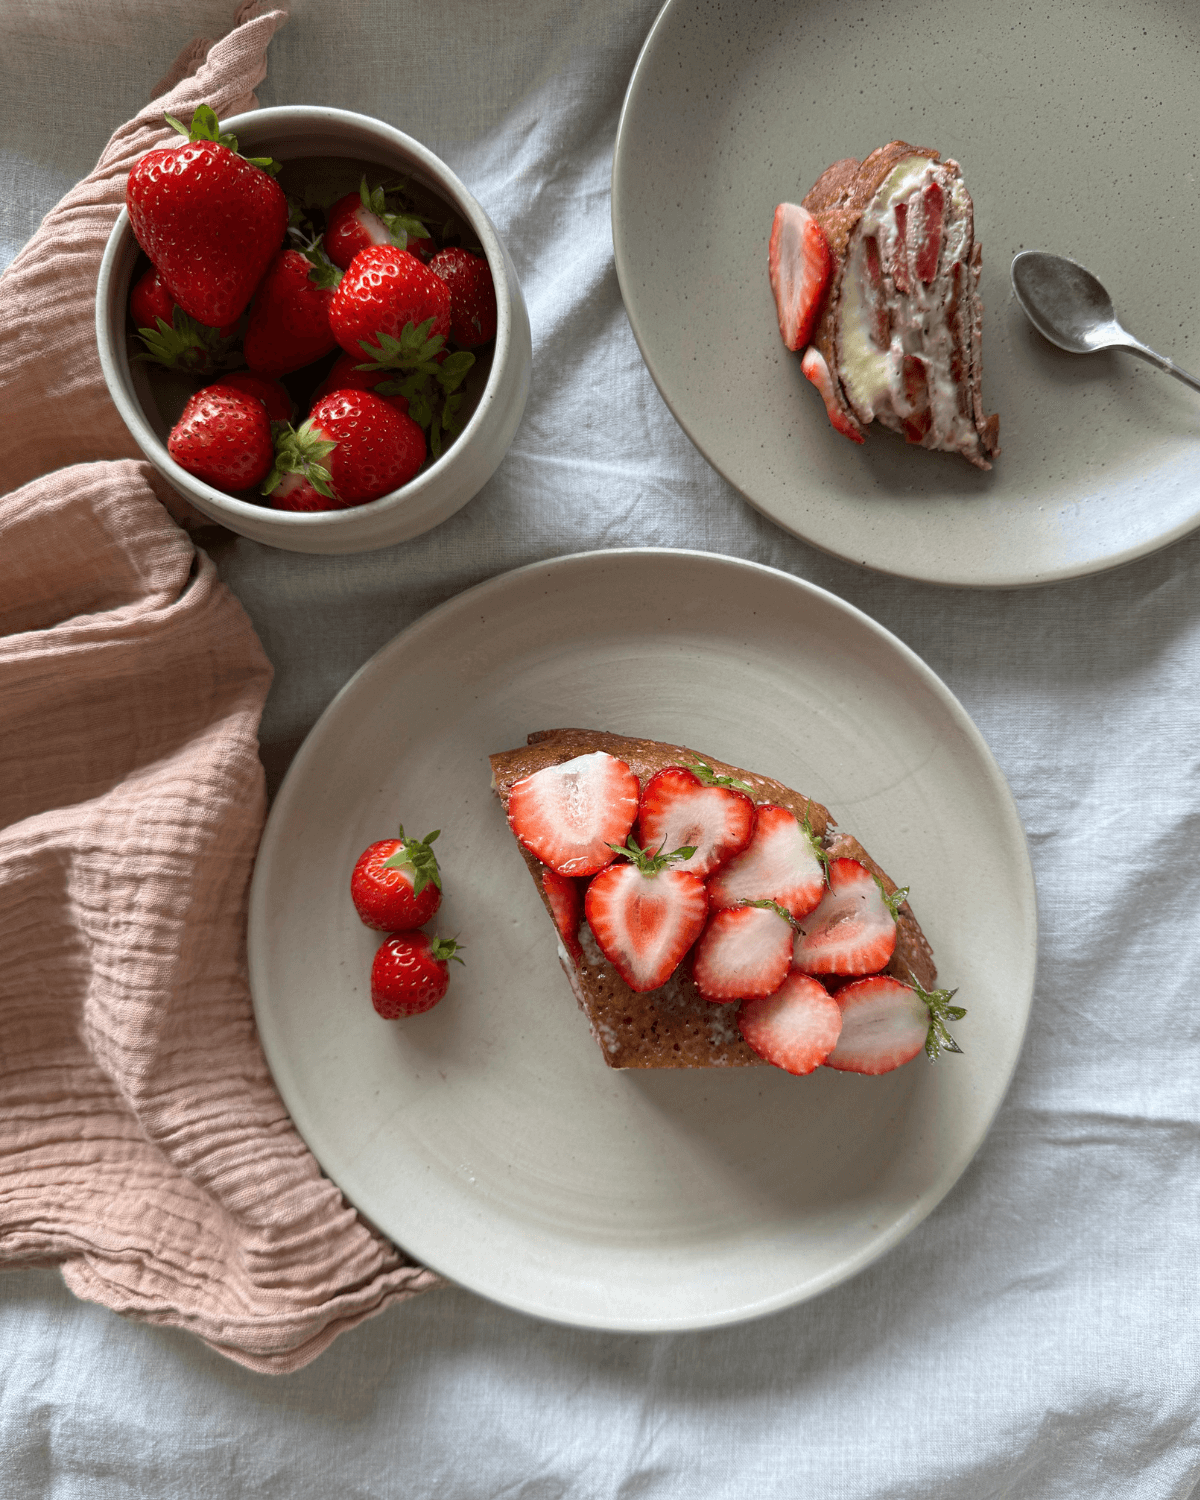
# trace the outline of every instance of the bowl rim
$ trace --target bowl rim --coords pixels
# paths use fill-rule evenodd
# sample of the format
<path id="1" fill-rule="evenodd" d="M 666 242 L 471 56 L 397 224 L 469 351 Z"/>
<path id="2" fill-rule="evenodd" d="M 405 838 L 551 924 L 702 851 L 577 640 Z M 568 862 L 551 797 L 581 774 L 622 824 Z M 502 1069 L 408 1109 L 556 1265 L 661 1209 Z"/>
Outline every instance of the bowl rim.
<path id="1" fill-rule="evenodd" d="M 252 147 L 271 129 L 333 121 L 366 131 L 385 146 L 410 157 L 414 166 L 426 172 L 478 236 L 492 274 L 497 300 L 497 329 L 488 379 L 467 425 L 430 466 L 400 488 L 361 505 L 320 512 L 294 512 L 240 499 L 207 483 L 175 463 L 165 443 L 153 429 L 138 399 L 131 398 L 120 376 L 123 364 L 132 385 L 126 343 L 109 324 L 110 297 L 96 298 L 96 333 L 101 365 L 108 392 L 139 447 L 154 450 L 156 465 L 187 499 L 191 490 L 200 490 L 206 505 L 247 520 L 315 531 L 330 530 L 368 512 L 377 517 L 410 505 L 414 497 L 439 485 L 449 475 L 486 419 L 487 410 L 497 396 L 513 340 L 513 306 L 505 268 L 506 252 L 485 211 L 453 171 L 422 143 L 375 117 L 328 106 L 282 105 L 252 110 L 221 120 L 221 129 L 240 136 L 250 133 Z M 122 206 L 103 253 L 97 285 L 108 288 L 118 261 L 131 242 L 139 251 L 126 207 Z"/>

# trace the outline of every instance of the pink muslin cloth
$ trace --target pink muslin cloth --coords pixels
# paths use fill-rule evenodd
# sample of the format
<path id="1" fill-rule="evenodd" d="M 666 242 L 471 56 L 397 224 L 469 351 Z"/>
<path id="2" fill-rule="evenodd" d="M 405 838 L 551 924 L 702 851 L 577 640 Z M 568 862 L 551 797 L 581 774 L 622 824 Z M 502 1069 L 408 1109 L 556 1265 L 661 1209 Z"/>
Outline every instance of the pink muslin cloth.
<path id="1" fill-rule="evenodd" d="M 165 83 L 170 91 L 114 136 L 95 171 L 54 209 L 0 282 L 0 407 L 6 418 L 5 487 L 21 483 L 0 501 L 0 1235 L 0 1266 L 57 1265 L 75 1294 L 147 1322 L 188 1328 L 218 1351 L 258 1371 L 287 1372 L 307 1363 L 339 1333 L 393 1302 L 440 1283 L 365 1225 L 305 1148 L 273 1084 L 255 1030 L 245 964 L 246 892 L 266 806 L 256 733 L 272 670 L 242 608 L 170 515 L 182 504 L 145 461 L 79 461 L 131 452 L 133 445 L 105 391 L 91 327 L 98 265 L 135 157 L 167 136 L 163 110 L 185 117 L 202 101 L 224 116 L 254 105 L 269 40 L 285 14 L 243 6 L 228 38 L 190 47 Z"/>

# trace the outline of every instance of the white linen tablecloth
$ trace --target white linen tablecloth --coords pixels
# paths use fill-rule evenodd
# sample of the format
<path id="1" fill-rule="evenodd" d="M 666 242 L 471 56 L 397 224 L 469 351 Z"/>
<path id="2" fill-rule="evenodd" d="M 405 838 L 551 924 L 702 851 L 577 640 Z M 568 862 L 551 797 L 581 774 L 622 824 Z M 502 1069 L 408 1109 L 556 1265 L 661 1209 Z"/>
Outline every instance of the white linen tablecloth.
<path id="1" fill-rule="evenodd" d="M 768 523 L 710 470 L 675 424 L 644 368 L 625 317 L 613 266 L 609 213 L 611 150 L 624 89 L 659 0 L 445 0 L 440 4 L 294 0 L 292 19 L 274 40 L 261 103 L 319 102 L 373 113 L 418 137 L 448 161 L 483 203 L 510 248 L 527 297 L 534 335 L 534 388 L 512 451 L 483 493 L 438 529 L 399 548 L 360 557 L 309 559 L 229 538 L 212 549 L 222 575 L 247 607 L 277 672 L 263 724 L 263 752 L 272 785 L 337 687 L 384 642 L 430 607 L 498 571 L 565 552 L 619 545 L 689 546 L 751 558 L 815 581 L 866 610 L 926 658 L 972 713 L 1011 783 L 1028 833 L 1040 892 L 1041 960 L 1030 1031 L 1011 1091 L 981 1152 L 942 1206 L 899 1247 L 858 1278 L 811 1303 L 746 1326 L 689 1336 L 620 1337 L 547 1326 L 457 1290 L 429 1293 L 345 1334 L 311 1366 L 289 1377 L 251 1375 L 181 1333 L 133 1325 L 70 1296 L 52 1271 L 0 1276 L 0 1496 L 16 1500 L 375 1497 L 558 1500 L 824 1496 L 857 1500 L 1191 1496 L 1200 1476 L 1196 1273 L 1200 1258 L 1200 1014 L 1193 999 L 1200 947 L 1199 536 L 1114 573 L 1036 591 L 981 593 L 886 580 L 823 556 Z M 233 4 L 9 0 L 0 77 L 0 264 L 8 261 L 62 191 L 88 169 L 112 129 L 136 110 L 188 37 L 225 30 Z"/>

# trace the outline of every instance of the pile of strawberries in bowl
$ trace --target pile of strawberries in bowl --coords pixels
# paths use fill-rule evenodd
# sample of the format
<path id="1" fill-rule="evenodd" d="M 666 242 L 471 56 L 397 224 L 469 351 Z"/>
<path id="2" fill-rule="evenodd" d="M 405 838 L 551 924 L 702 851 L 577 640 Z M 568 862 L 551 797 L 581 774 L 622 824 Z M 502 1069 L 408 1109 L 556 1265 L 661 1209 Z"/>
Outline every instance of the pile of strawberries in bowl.
<path id="1" fill-rule="evenodd" d="M 131 288 L 128 311 L 143 349 L 134 357 L 195 376 L 197 386 L 167 438 L 169 455 L 188 473 L 229 494 L 259 494 L 276 510 L 329 512 L 365 504 L 406 486 L 460 430 L 463 384 L 480 349 L 497 335 L 497 301 L 491 270 L 480 247 L 459 243 L 456 220 L 427 225 L 416 213 L 403 182 L 360 181 L 345 193 L 285 192 L 276 180 L 279 163 L 239 153 L 236 136 L 222 133 L 213 110 L 201 105 L 188 128 L 172 119 L 182 142 L 145 153 L 130 172 L 126 202 L 132 231 L 150 263 Z"/>
<path id="2" fill-rule="evenodd" d="M 96 290 L 96 340 L 109 394 L 141 452 L 193 508 L 247 538 L 298 552 L 358 553 L 417 537 L 477 496 L 507 452 L 528 398 L 533 363 L 529 321 L 513 262 L 486 211 L 440 157 L 384 120 L 318 105 L 280 105 L 220 121 L 202 107 L 174 140 L 146 152 L 130 171 L 129 196 L 108 240 Z M 229 439 L 202 457 L 206 425 Z M 350 270 L 360 251 L 374 251 L 374 271 Z M 204 398 L 181 426 L 187 405 L 213 385 L 224 392 Z M 204 278 L 220 297 L 192 301 Z M 340 398 L 335 411 L 313 409 L 332 395 Z M 227 472 L 211 467 L 213 457 L 232 460 Z"/>

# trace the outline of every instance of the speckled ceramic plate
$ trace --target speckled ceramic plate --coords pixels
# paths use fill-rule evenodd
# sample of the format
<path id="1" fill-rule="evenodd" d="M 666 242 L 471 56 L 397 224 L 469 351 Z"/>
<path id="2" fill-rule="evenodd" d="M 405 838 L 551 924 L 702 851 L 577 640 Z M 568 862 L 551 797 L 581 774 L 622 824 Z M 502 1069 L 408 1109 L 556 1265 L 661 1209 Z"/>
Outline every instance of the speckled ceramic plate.
<path id="1" fill-rule="evenodd" d="M 818 588 L 761 566 L 697 552 L 597 552 L 524 568 L 472 589 L 418 621 L 370 661 L 336 698 L 301 749 L 273 808 L 256 865 L 250 909 L 250 968 L 258 1026 L 280 1091 L 323 1168 L 367 1217 L 423 1261 L 490 1298 L 551 1319 L 608 1329 L 675 1329 L 733 1322 L 805 1299 L 849 1277 L 907 1234 L 946 1194 L 976 1150 L 999 1106 L 1020 1048 L 1033 987 L 1037 911 L 1025 839 L 1004 779 L 962 707 L 924 664 L 876 623 Z M 955 1029 L 966 1055 L 910 1065 L 876 1080 L 824 1071 L 800 1080 L 771 1068 L 613 1073 L 606 1066 L 557 962 L 555 937 L 490 788 L 489 752 L 523 744 L 529 730 L 567 725 L 604 728 L 679 742 L 767 774 L 819 798 L 904 883 L 949 983 L 970 1012 Z M 467 945 L 446 1000 L 426 1015 L 388 1024 L 372 1012 L 367 975 L 378 938 L 356 920 L 347 881 L 358 852 L 401 822 L 423 833 L 437 826 L 446 894 L 438 926 Z"/>
<path id="2" fill-rule="evenodd" d="M 757 507 L 787 530 L 839 556 L 891 573 L 944 584 L 1021 585 L 1091 573 L 1150 552 L 1200 525 L 1200 397 L 1129 355 L 1072 356 L 1052 348 L 1029 328 L 1010 291 L 1008 265 L 1022 247 L 1062 252 L 1092 269 L 1108 287 L 1125 322 L 1140 338 L 1193 370 L 1200 368 L 1200 281 L 1194 271 L 1200 231 L 1200 9 L 1190 0 L 1094 0 L 1021 8 L 931 0 L 853 7 L 840 0 L 759 0 L 755 5 L 669 0 L 650 34 L 629 86 L 614 155 L 612 207 L 616 267 L 634 333 L 665 401 L 706 459 Z M 984 251 L 984 405 L 1000 414 L 1002 455 L 987 475 L 957 456 L 916 450 L 875 424 L 861 448 L 832 432 L 819 397 L 779 338 L 765 264 L 774 205 L 801 197 L 831 161 L 865 154 L 894 137 L 933 147 L 962 163 Z"/>

